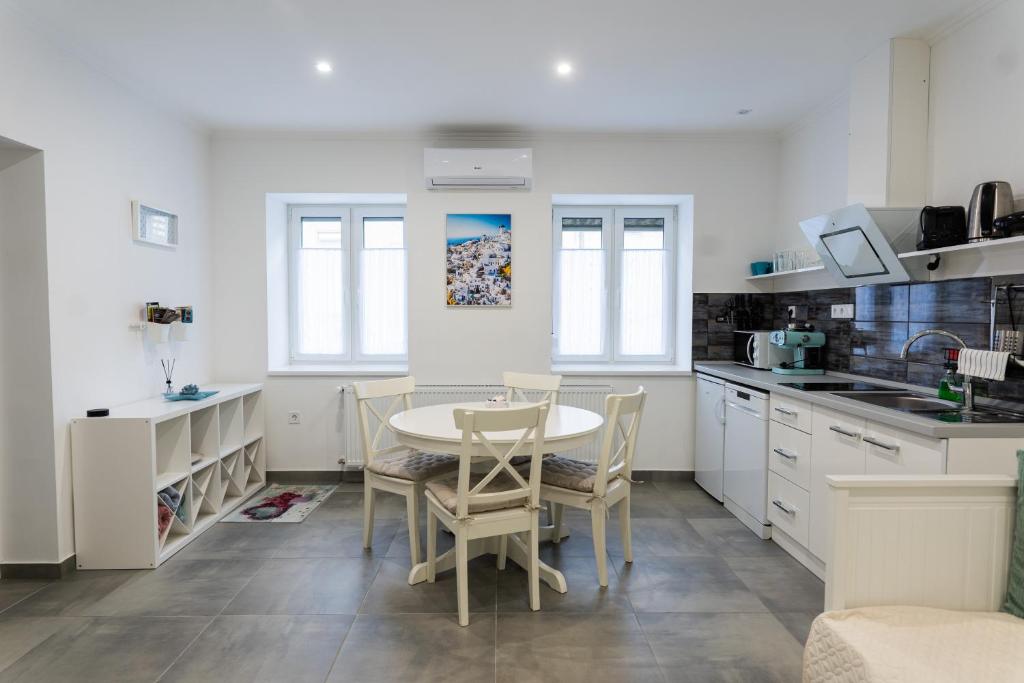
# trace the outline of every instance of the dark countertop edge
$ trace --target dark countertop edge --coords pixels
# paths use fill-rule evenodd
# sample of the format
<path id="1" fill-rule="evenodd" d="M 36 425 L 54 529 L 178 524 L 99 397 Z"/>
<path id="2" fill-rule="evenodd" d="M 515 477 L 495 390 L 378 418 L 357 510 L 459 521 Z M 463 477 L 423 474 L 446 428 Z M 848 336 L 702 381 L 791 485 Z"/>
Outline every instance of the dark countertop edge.
<path id="1" fill-rule="evenodd" d="M 695 362 L 694 372 L 708 375 L 754 388 L 798 399 L 883 424 L 933 438 L 1024 438 L 1024 424 L 948 424 L 887 408 L 875 406 L 824 392 L 807 392 L 778 385 L 784 382 L 827 382 L 839 379 L 864 382 L 893 388 L 913 391 L 933 396 L 937 394 L 937 389 L 869 377 L 843 373 L 831 372 L 818 376 L 796 376 L 778 375 L 768 371 L 736 365 L 730 361 Z"/>

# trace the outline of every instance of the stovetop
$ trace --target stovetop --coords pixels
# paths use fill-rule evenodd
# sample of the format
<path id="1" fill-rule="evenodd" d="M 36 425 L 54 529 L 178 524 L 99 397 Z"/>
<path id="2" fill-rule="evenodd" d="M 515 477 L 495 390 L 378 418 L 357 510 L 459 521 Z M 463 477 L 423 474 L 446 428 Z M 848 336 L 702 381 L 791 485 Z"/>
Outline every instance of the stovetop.
<path id="1" fill-rule="evenodd" d="M 804 391 L 815 392 L 822 392 L 893 391 L 891 388 L 862 382 L 850 381 L 852 382 L 822 382 L 818 383 L 806 382 L 791 382 L 779 383 L 780 386 Z"/>

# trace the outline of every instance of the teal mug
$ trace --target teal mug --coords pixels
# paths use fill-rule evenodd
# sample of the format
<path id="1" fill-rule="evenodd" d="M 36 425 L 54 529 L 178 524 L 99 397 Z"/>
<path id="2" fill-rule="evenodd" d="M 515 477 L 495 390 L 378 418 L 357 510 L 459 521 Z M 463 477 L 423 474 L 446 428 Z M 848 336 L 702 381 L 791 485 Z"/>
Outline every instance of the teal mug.
<path id="1" fill-rule="evenodd" d="M 760 276 L 769 274 L 773 272 L 773 263 L 769 261 L 760 261 L 756 262 L 751 262 L 750 265 L 751 272 L 753 276 Z"/>

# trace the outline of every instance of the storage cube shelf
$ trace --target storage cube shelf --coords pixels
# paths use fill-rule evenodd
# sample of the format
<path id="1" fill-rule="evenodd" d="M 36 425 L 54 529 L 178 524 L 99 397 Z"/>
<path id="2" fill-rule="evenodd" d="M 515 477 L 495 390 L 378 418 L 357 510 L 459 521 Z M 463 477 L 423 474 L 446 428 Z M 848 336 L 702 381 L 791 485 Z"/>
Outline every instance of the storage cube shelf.
<path id="1" fill-rule="evenodd" d="M 111 409 L 109 417 L 72 419 L 72 447 L 77 565 L 81 569 L 155 568 L 264 486 L 267 481 L 262 386 L 258 384 L 205 386 L 220 393 L 197 402 L 152 399 Z M 180 495 L 180 502 L 171 505 L 159 495 L 170 486 Z"/>

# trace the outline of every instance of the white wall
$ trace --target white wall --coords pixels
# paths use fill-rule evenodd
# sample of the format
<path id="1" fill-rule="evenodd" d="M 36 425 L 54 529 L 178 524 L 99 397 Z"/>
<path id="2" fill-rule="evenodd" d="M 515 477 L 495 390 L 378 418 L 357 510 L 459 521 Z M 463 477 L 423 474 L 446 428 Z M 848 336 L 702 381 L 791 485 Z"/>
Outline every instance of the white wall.
<path id="1" fill-rule="evenodd" d="M 54 453 L 47 280 L 43 152 L 0 146 L 0 306 L 5 320 L 0 327 L 0 454 L 0 520 L 20 520 L 0 527 L 0 558 L 16 557 L 46 561 L 50 558 L 57 537 L 56 468 Z M 25 487 L 25 481 L 40 483 L 40 487 Z M 33 520 L 31 524 L 21 523 L 26 518 Z M 38 533 L 42 529 L 50 530 L 48 534 Z"/>
<path id="2" fill-rule="evenodd" d="M 1024 195 L 1024 133 L 1024 47 L 1021 43 L 1021 35 L 1024 30 L 1024 0 L 1006 0 L 933 45 L 931 54 L 930 125 L 930 199 L 931 203 L 966 205 L 976 184 L 990 180 L 1005 180 L 1010 182 L 1019 201 Z"/>
<path id="3" fill-rule="evenodd" d="M 209 292 L 213 266 L 207 220 L 208 148 L 206 136 L 132 95 L 126 89 L 63 53 L 58 45 L 45 38 L 5 0 L 0 0 L 0 81 L 5 89 L 0 102 L 0 135 L 44 150 L 46 242 L 49 279 L 54 453 L 37 455 L 56 459 L 48 481 L 41 470 L 18 483 L 42 508 L 56 511 L 56 529 L 52 517 L 30 509 L 2 517 L 0 536 L 10 539 L 9 527 L 17 524 L 26 538 L 38 538 L 39 545 L 6 548 L 2 562 L 56 562 L 73 553 L 72 500 L 68 420 L 93 407 L 114 405 L 154 395 L 160 388 L 159 356 L 167 349 L 146 350 L 135 332 L 127 329 L 145 300 L 195 305 L 195 339 L 179 348 L 178 379 L 205 382 L 210 376 L 212 307 Z M 134 245 L 130 238 L 130 200 L 139 198 L 180 214 L 181 246 L 175 252 Z M 112 482 L 111 496 L 117 496 L 116 482 Z"/>
<path id="4" fill-rule="evenodd" d="M 776 213 L 778 145 L 775 139 L 624 136 L 544 136 L 528 140 L 443 141 L 439 144 L 497 144 L 534 147 L 536 185 L 529 193 L 431 193 L 423 189 L 422 148 L 440 141 L 419 139 L 223 135 L 213 139 L 215 252 L 219 261 L 214 283 L 217 310 L 215 366 L 224 380 L 263 381 L 267 366 L 266 313 L 265 194 L 279 192 L 408 193 L 407 234 L 409 253 L 410 371 L 421 383 L 494 383 L 506 369 L 546 373 L 550 368 L 551 293 L 551 196 L 555 194 L 694 194 L 694 291 L 742 291 L 749 261 L 762 257 L 774 240 L 770 226 Z M 510 310 L 447 309 L 444 304 L 444 219 L 446 212 L 499 210 L 513 213 L 514 302 Z M 336 388 L 343 378 L 269 377 L 266 407 L 271 470 L 335 470 L 341 447 L 341 423 Z M 632 389 L 642 381 L 651 391 L 636 467 L 644 469 L 692 470 L 693 383 L 689 377 L 611 378 L 617 389 Z M 302 425 L 286 425 L 285 411 L 302 411 Z M 601 384 L 606 378 L 587 378 Z"/>

